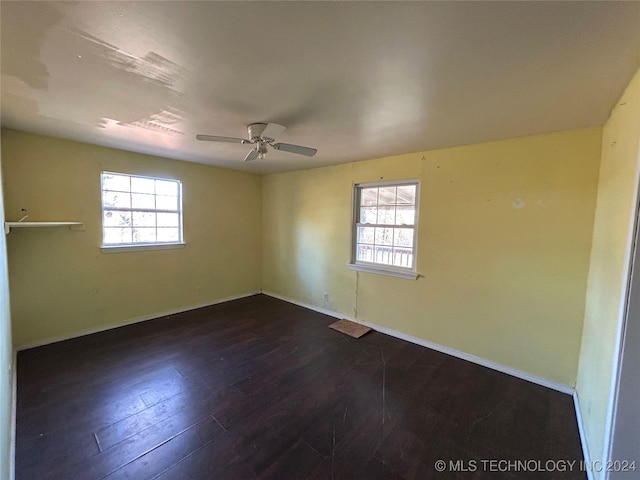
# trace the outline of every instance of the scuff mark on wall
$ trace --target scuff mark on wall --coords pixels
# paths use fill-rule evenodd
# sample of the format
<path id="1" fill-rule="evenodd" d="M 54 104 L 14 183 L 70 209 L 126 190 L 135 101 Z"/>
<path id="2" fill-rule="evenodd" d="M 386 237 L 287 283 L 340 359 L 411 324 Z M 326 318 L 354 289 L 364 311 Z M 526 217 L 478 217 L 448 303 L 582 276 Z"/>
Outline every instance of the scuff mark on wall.
<path id="1" fill-rule="evenodd" d="M 526 203 L 520 192 L 516 192 L 518 193 L 515 193 L 511 202 L 512 207 L 515 209 L 521 209 L 525 207 Z"/>
<path id="2" fill-rule="evenodd" d="M 538 206 L 545 207 L 549 206 L 553 201 L 554 197 L 554 193 L 553 189 L 549 189 L 549 190 L 544 191 L 537 201 Z"/>

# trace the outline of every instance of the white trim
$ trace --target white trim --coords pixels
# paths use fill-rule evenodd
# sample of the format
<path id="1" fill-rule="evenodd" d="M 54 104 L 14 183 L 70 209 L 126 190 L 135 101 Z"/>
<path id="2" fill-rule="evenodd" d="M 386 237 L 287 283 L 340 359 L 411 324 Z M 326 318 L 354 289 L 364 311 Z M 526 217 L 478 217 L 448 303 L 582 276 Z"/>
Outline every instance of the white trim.
<path id="1" fill-rule="evenodd" d="M 592 465 L 586 433 L 584 429 L 583 417 L 582 417 L 580 404 L 577 391 L 574 390 L 572 395 L 576 417 L 582 449 L 585 465 Z M 595 480 L 593 469 L 589 468 L 585 468 L 588 480 Z"/>
<path id="2" fill-rule="evenodd" d="M 100 193 L 101 199 L 101 210 L 102 238 L 104 243 L 105 235 L 105 227 L 104 217 L 105 211 L 115 211 L 128 212 L 132 214 L 137 211 L 160 213 L 174 213 L 178 214 L 179 220 L 179 241 L 169 243 L 155 242 L 143 246 L 145 250 L 151 250 L 147 245 L 178 245 L 184 243 L 183 201 L 182 188 L 182 181 L 178 179 L 156 177 L 107 171 L 101 171 L 100 178 L 101 189 Z M 136 192 L 132 191 L 132 178 L 141 178 L 149 180 L 164 182 L 171 182 L 177 184 L 177 209 L 173 210 L 162 209 L 152 208 L 154 209 L 144 208 L 139 209 L 133 207 L 133 195 L 136 193 L 142 194 L 144 192 Z M 112 207 L 105 207 L 104 198 L 105 191 L 117 192 L 130 195 L 130 208 Z M 120 190 L 105 190 L 104 181 L 106 176 L 112 175 L 129 178 L 129 187 L 128 191 Z M 157 194 L 154 186 L 154 206 L 157 206 L 157 197 L 166 195 Z M 118 246 L 131 247 L 131 244 L 119 244 L 113 246 L 118 247 Z M 158 225 L 156 221 L 154 225 L 157 234 Z M 102 248 L 108 248 L 112 245 L 102 245 Z M 182 248 L 180 247 L 163 247 L 166 248 Z M 136 244 L 136 248 L 144 245 Z M 124 227 L 129 228 L 135 229 L 132 227 Z M 130 249 L 127 251 L 135 251 Z"/>
<path id="3" fill-rule="evenodd" d="M 54 337 L 29 344 L 24 344 L 14 349 L 13 357 L 12 408 L 12 429 L 10 449 L 11 455 L 10 480 L 15 480 L 15 441 L 17 382 L 17 352 L 22 350 L 82 336 L 152 319 L 252 296 L 260 293 L 275 298 L 339 319 L 345 318 L 367 326 L 379 332 L 459 358 L 560 392 L 572 395 L 575 408 L 576 417 L 585 461 L 590 463 L 590 458 L 577 392 L 570 386 L 549 380 L 469 354 L 384 327 L 340 314 L 334 311 L 302 302 L 271 292 L 262 290 L 224 298 L 211 303 L 182 308 L 162 313 L 157 313 L 106 326 L 90 329 L 72 334 Z M 594 480 L 593 472 L 587 471 L 588 480 Z"/>
<path id="4" fill-rule="evenodd" d="M 117 245 L 102 245 L 100 248 L 103 253 L 117 253 L 139 251 L 174 249 L 183 248 L 187 244 L 184 242 L 178 242 L 176 243 L 165 243 L 143 244 Z"/>
<path id="5" fill-rule="evenodd" d="M 20 345 L 16 347 L 16 351 L 19 351 L 46 345 L 53 343 L 109 330 L 120 327 L 163 317 L 201 308 L 215 305 L 252 296 L 261 293 L 260 291 L 254 291 L 248 293 L 227 297 L 210 302 L 196 305 L 182 307 L 177 309 L 163 312 L 158 312 L 110 324 L 66 334 L 51 337 L 41 340 Z"/>
<path id="6" fill-rule="evenodd" d="M 368 273 L 384 275 L 407 279 L 416 280 L 419 275 L 417 272 L 409 270 L 406 271 L 398 270 L 390 268 L 386 268 L 382 265 L 366 265 L 358 263 L 347 263 L 347 268 L 351 270 L 360 271 Z"/>
<path id="7" fill-rule="evenodd" d="M 297 305 L 301 307 L 321 313 L 335 318 L 342 319 L 347 317 L 343 315 L 331 310 L 297 301 L 291 298 L 284 296 L 271 292 L 263 290 L 261 293 L 268 296 L 290 303 Z"/>
<path id="8" fill-rule="evenodd" d="M 619 387 L 619 378 L 621 369 L 623 340 L 628 310 L 628 305 L 631 283 L 631 277 L 634 260 L 635 243 L 638 226 L 638 215 L 640 215 L 640 141 L 638 147 L 638 156 L 636 160 L 636 166 L 633 198 L 634 202 L 630 220 L 631 229 L 628 234 L 623 267 L 622 289 L 619 307 L 619 313 L 616 326 L 615 347 L 613 354 L 608 399 L 603 442 L 603 448 L 601 460 L 604 466 L 611 457 L 613 446 L 613 431 L 615 424 L 615 417 Z M 602 477 L 608 480 L 610 472 L 606 471 Z"/>
<path id="9" fill-rule="evenodd" d="M 415 210 L 414 225 L 388 225 L 389 228 L 413 228 L 412 261 L 411 268 L 403 270 L 408 270 L 413 273 L 417 271 L 418 235 L 419 229 L 421 179 L 406 179 L 396 181 L 392 180 L 373 182 L 352 183 L 352 190 L 351 229 L 351 260 L 348 265 L 358 266 L 363 265 L 361 262 L 357 262 L 357 232 L 359 227 L 365 225 L 371 226 L 372 225 L 358 223 L 360 213 L 361 201 L 359 193 L 362 188 L 366 188 L 407 185 L 416 185 L 416 193 L 414 206 Z M 369 270 L 361 269 L 361 271 L 387 275 L 403 278 L 412 278 L 405 275 L 398 275 L 394 273 L 387 273 L 395 271 L 394 267 L 389 268 L 388 266 L 372 262 L 371 265 L 378 268 Z M 360 269 L 348 267 L 355 271 Z M 417 272 L 413 280 L 417 279 Z M 367 263 L 364 264 L 366 268 Z"/>
<path id="10" fill-rule="evenodd" d="M 574 390 L 571 386 L 550 380 L 507 366 L 449 347 L 438 344 L 391 329 L 379 326 L 373 323 L 359 320 L 358 322 L 382 333 L 413 343 L 480 365 L 548 388 L 567 394 L 571 395 Z"/>
<path id="11" fill-rule="evenodd" d="M 575 389 L 568 385 L 553 381 L 507 366 L 467 353 L 445 346 L 441 345 L 385 327 L 358 319 L 326 309 L 301 302 L 270 292 L 263 290 L 263 294 L 333 317 L 338 318 L 344 318 L 362 324 L 382 333 L 416 344 L 498 371 L 566 394 L 572 395 Z"/>
<path id="12" fill-rule="evenodd" d="M 366 182 L 361 182 L 353 183 L 353 186 L 361 187 L 365 188 L 376 187 L 381 187 L 399 185 L 404 185 L 419 184 L 420 180 L 418 177 L 413 179 L 391 180 L 385 180 Z"/>
<path id="13" fill-rule="evenodd" d="M 17 404 L 17 351 L 14 347 L 12 358 L 12 394 L 11 407 L 10 428 L 11 430 L 10 435 L 9 454 L 10 452 L 9 469 L 9 480 L 15 480 L 15 464 L 16 442 L 16 426 Z"/>

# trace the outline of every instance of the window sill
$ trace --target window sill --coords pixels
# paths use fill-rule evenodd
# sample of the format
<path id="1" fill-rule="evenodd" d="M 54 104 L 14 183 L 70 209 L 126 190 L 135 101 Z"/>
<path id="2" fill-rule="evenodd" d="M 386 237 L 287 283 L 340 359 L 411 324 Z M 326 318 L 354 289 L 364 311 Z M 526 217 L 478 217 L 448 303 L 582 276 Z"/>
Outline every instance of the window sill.
<path id="1" fill-rule="evenodd" d="M 416 271 L 398 270 L 375 265 L 371 265 L 355 264 L 351 263 L 347 265 L 348 269 L 358 271 L 369 273 L 384 275 L 407 279 L 416 280 L 419 275 Z"/>
<path id="2" fill-rule="evenodd" d="M 101 251 L 104 253 L 110 253 L 133 252 L 138 251 L 157 250 L 174 249 L 183 248 L 187 244 L 183 242 L 177 243 L 149 244 L 143 244 L 125 245 L 101 246 Z"/>

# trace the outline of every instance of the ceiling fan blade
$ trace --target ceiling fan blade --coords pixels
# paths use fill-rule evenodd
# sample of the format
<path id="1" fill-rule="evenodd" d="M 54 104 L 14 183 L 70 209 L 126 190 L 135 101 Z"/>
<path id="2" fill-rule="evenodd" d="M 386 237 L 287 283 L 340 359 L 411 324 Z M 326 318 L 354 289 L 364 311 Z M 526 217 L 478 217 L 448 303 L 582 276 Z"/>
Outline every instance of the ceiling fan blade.
<path id="1" fill-rule="evenodd" d="M 202 141 L 212 141 L 219 142 L 238 143 L 243 144 L 246 143 L 250 143 L 248 140 L 239 138 L 229 137 L 218 136 L 206 135 L 202 135 L 198 134 L 200 135 L 196 135 L 196 139 Z"/>
<path id="2" fill-rule="evenodd" d="M 261 137 L 264 138 L 275 139 L 279 135 L 286 130 L 286 127 L 275 123 L 269 123 L 262 132 Z"/>
<path id="3" fill-rule="evenodd" d="M 256 149 L 252 149 L 246 156 L 244 159 L 245 162 L 254 160 L 259 157 L 259 153 Z"/>
<path id="4" fill-rule="evenodd" d="M 313 156 L 317 153 L 317 149 L 285 143 L 277 143 L 273 145 L 274 149 L 304 155 L 309 157 Z"/>

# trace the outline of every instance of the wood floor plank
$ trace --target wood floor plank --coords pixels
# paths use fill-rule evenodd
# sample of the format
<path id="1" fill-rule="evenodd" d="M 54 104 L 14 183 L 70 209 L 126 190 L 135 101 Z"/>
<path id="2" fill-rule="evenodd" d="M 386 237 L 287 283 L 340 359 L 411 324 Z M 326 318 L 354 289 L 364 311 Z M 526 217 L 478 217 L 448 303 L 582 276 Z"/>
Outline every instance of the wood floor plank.
<path id="1" fill-rule="evenodd" d="M 304 442 L 296 442 L 278 458 L 274 459 L 266 471 L 260 474 L 259 478 L 266 480 L 295 479 L 303 479 L 308 477 L 322 460 L 322 456 Z"/>
<path id="2" fill-rule="evenodd" d="M 193 405 L 190 409 L 181 411 L 162 421 L 122 441 L 94 456 L 63 470 L 71 478 L 86 478 L 99 479 L 115 471 L 140 457 L 145 455 L 182 434 L 203 421 L 207 422 L 213 430 L 223 431 L 222 426 L 206 413 L 210 407 L 206 400 Z"/>
<path id="3" fill-rule="evenodd" d="M 223 430 L 215 419 L 208 417 L 190 428 L 173 437 L 168 441 L 115 470 L 102 478 L 113 480 L 117 479 L 128 480 L 145 480 L 153 478 L 177 464 L 190 455 L 202 445 L 213 441 Z"/>
<path id="4" fill-rule="evenodd" d="M 230 434 L 222 433 L 212 441 L 206 443 L 179 462 L 157 476 L 153 480 L 199 480 L 203 479 L 230 480 L 253 480 L 257 478 L 250 468 L 243 463 L 234 453 L 236 446 L 235 440 Z"/>
<path id="5" fill-rule="evenodd" d="M 478 460 L 490 458 L 583 460 L 571 396 L 372 331 L 357 341 L 326 328 L 336 319 L 261 294 L 255 296 L 19 352 L 16 457 L 16 480 L 183 479 L 389 479 L 489 479 L 542 478 L 539 472 L 436 472 L 435 460 Z M 585 479 L 584 471 L 542 475 L 550 479 Z"/>
<path id="6" fill-rule="evenodd" d="M 197 391 L 182 392 L 154 405 L 99 430 L 95 432 L 99 445 L 103 451 L 149 428 L 186 409 L 194 407 L 193 405 L 203 401 L 212 393 L 209 389 L 202 388 Z"/>

